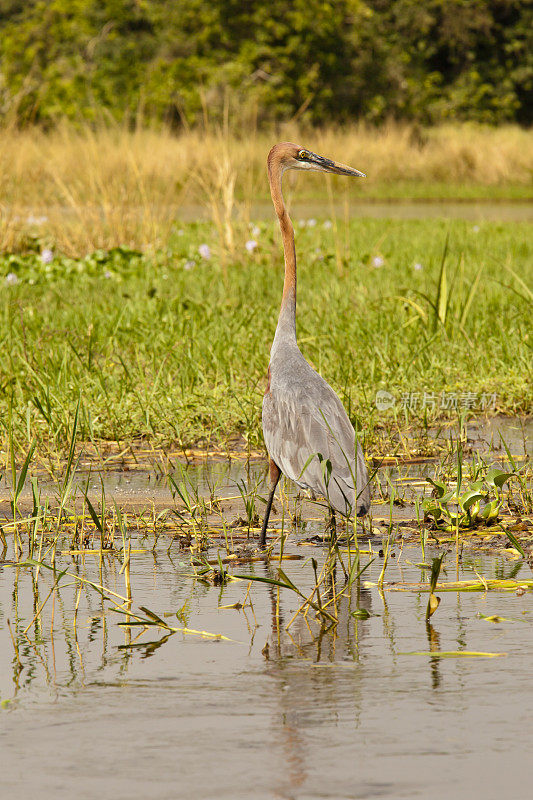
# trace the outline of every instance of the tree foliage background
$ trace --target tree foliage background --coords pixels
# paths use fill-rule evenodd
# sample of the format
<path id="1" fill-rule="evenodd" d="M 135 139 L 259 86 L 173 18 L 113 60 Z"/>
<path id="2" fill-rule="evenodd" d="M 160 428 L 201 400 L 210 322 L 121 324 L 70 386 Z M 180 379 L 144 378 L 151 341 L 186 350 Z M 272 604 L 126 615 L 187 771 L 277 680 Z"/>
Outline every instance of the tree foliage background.
<path id="1" fill-rule="evenodd" d="M 164 121 L 178 125 L 197 123 L 207 107 L 211 115 L 222 114 L 228 91 L 244 108 L 257 109 L 260 121 L 298 117 L 314 124 L 341 123 L 357 118 L 377 123 L 389 118 L 415 120 L 425 124 L 459 118 L 494 123 L 513 121 L 530 125 L 533 115 L 533 3 L 527 0 L 274 0 L 37 0 L 0 0 L 0 114 L 22 123 L 52 124 L 58 117 L 92 120 L 107 110 L 113 117 Z"/>

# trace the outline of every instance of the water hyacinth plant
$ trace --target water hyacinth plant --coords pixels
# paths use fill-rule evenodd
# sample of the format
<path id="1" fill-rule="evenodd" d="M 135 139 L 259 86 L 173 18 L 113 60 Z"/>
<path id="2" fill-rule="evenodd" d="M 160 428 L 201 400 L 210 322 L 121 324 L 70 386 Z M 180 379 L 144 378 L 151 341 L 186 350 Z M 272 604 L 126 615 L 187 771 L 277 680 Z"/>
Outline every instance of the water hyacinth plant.
<path id="1" fill-rule="evenodd" d="M 476 527 L 480 525 L 492 523 L 497 519 L 501 508 L 503 504 L 502 487 L 510 478 L 515 477 L 515 472 L 509 472 L 496 468 L 490 468 L 485 477 L 470 483 L 464 490 L 461 481 L 452 489 L 448 489 L 446 483 L 429 478 L 426 479 L 434 488 L 435 497 L 423 501 L 424 518 L 433 522 L 436 527 L 447 532 L 454 532 L 457 527 L 465 529 Z"/>

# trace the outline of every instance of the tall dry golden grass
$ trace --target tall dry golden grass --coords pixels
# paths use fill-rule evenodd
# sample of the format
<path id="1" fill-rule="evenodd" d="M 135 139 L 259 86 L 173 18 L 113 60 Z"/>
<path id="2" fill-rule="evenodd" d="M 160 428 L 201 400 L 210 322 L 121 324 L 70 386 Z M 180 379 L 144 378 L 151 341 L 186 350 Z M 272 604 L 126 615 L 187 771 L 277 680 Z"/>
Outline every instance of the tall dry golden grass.
<path id="1" fill-rule="evenodd" d="M 275 133 L 242 131 L 237 136 L 218 131 L 188 131 L 177 136 L 166 130 L 143 129 L 132 132 L 121 127 L 103 126 L 96 130 L 63 125 L 48 134 L 37 129 L 17 130 L 13 128 L 0 130 L 0 251 L 24 250 L 29 237 L 37 231 L 41 240 L 72 256 L 117 245 L 136 247 L 163 245 L 177 216 L 207 212 L 216 223 L 225 246 L 232 251 L 232 219 L 236 204 L 245 218 L 249 216 L 255 201 L 268 199 L 264 160 L 272 143 L 280 139 L 291 140 L 364 170 L 369 178 L 353 190 L 363 196 L 384 196 L 387 187 L 398 183 L 441 184 L 452 188 L 464 185 L 479 186 L 530 185 L 533 175 L 532 133 L 513 126 L 492 129 L 466 125 L 446 126 L 425 130 L 410 126 L 389 124 L 377 131 L 360 124 L 341 130 L 333 128 L 302 132 L 294 124 Z M 319 186 L 308 178 L 300 190 L 310 196 Z"/>

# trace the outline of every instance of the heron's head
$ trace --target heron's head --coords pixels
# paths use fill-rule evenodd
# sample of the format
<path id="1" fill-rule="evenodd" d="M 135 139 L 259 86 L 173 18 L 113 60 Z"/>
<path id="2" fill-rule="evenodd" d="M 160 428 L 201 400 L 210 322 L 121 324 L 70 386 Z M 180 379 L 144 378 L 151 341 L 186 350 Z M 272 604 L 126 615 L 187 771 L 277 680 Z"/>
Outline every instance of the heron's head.
<path id="1" fill-rule="evenodd" d="M 327 172 L 342 175 L 357 177 L 367 177 L 364 173 L 346 165 L 321 156 L 313 152 L 292 143 L 281 143 L 274 146 L 270 152 L 268 158 L 269 165 L 276 161 L 280 164 L 283 171 L 288 169 L 309 170 Z"/>

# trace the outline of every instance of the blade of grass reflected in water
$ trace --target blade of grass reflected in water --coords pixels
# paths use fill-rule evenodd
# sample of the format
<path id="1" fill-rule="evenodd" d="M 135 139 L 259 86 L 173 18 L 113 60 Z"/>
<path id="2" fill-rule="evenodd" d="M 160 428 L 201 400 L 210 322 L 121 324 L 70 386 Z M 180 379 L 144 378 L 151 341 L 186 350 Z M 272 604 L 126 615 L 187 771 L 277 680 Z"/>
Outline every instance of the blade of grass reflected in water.
<path id="1" fill-rule="evenodd" d="M 401 652 L 398 653 L 399 656 L 426 656 L 432 658 L 459 658 L 482 657 L 486 658 L 503 657 L 507 656 L 509 654 L 502 652 L 498 653 L 492 652 L 486 652 L 468 651 L 465 650 L 461 651 L 423 651 Z"/>

